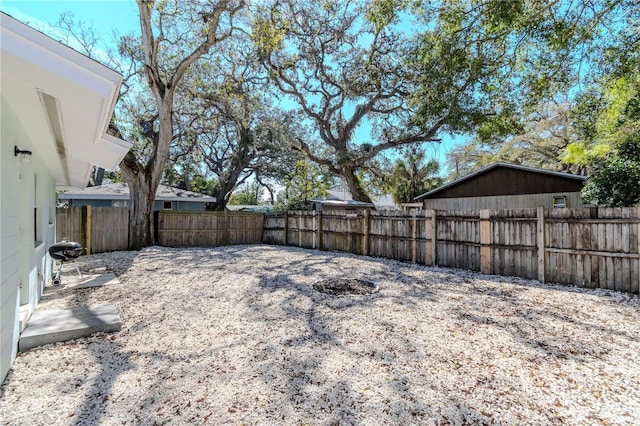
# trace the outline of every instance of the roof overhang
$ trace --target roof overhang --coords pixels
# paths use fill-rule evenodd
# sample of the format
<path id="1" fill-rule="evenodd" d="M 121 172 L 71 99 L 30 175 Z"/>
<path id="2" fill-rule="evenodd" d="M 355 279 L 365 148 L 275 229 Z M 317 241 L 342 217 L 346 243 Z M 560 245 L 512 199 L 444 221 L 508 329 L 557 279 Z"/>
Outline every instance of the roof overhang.
<path id="1" fill-rule="evenodd" d="M 130 200 L 130 194 L 128 184 L 124 183 L 116 183 L 90 187 L 80 190 L 72 190 L 60 193 L 57 198 L 60 200 L 99 200 L 104 201 L 111 200 Z M 155 201 L 173 201 L 184 202 L 207 203 L 216 201 L 216 197 L 205 195 L 163 185 L 159 185 L 156 194 Z"/>
<path id="2" fill-rule="evenodd" d="M 14 112 L 20 123 L 14 123 L 24 129 L 30 141 L 24 141 L 20 148 L 30 150 L 41 157 L 59 185 L 85 188 L 93 165 L 109 169 L 115 168 L 130 148 L 132 144 L 106 134 L 122 81 L 122 76 L 116 72 L 3 13 L 0 16 L 1 22 L 0 46 L 2 72 L 1 89 L 2 96 Z"/>

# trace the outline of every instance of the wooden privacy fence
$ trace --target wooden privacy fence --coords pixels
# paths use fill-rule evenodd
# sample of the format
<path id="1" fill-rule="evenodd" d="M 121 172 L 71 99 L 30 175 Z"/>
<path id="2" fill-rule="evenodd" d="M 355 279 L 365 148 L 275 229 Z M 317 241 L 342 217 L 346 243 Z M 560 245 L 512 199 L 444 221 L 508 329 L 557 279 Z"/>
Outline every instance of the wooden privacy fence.
<path id="1" fill-rule="evenodd" d="M 516 276 L 589 288 L 606 288 L 638 294 L 640 285 L 640 208 L 576 209 L 540 209 L 509 210 L 451 211 L 420 210 L 412 213 L 367 211 L 357 213 L 296 211 L 265 217 L 263 242 L 327 250 L 335 250 L 425 264 L 467 269 L 489 274 Z"/>
<path id="2" fill-rule="evenodd" d="M 160 211 L 157 224 L 158 236 L 158 244 L 165 246 L 180 247 L 189 246 L 212 247 L 239 244 L 256 244 L 262 242 L 264 215 L 260 213 L 238 212 L 184 212 Z"/>
<path id="3" fill-rule="evenodd" d="M 185 212 L 159 211 L 155 222 L 158 245 L 178 247 L 185 246 L 197 246 L 212 247 L 237 244 L 253 244 L 262 243 L 263 215 L 259 213 L 235 212 Z M 87 253 L 98 253 L 128 249 L 129 213 L 128 208 L 100 207 L 83 207 L 57 208 L 56 236 L 58 242 L 63 239 L 80 242 L 87 249 Z"/>
<path id="4" fill-rule="evenodd" d="M 56 212 L 56 241 L 64 239 L 81 243 L 87 250 L 87 254 L 123 250 L 128 250 L 128 208 L 98 207 L 86 206 L 82 207 L 58 208 Z"/>

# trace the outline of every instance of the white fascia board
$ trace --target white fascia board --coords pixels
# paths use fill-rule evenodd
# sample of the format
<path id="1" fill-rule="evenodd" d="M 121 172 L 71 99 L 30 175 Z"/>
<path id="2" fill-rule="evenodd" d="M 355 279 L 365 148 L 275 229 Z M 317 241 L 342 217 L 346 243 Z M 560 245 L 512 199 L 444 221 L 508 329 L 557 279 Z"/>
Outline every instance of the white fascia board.
<path id="1" fill-rule="evenodd" d="M 93 158 L 93 164 L 108 170 L 113 170 L 127 153 L 133 144 L 131 143 L 107 134 L 103 134 L 97 145 L 97 150 L 96 154 Z"/>
<path id="2" fill-rule="evenodd" d="M 57 197 L 61 200 L 72 200 L 70 199 L 79 200 L 130 200 L 129 194 L 70 194 L 62 193 Z"/>
<path id="3" fill-rule="evenodd" d="M 82 73 L 87 70 L 94 78 L 90 81 L 85 81 L 80 74 L 69 76 L 69 78 L 79 83 L 87 83 L 87 87 L 95 89 L 96 77 L 110 83 L 106 87 L 111 87 L 115 84 L 119 87 L 122 81 L 122 76 L 117 72 L 61 43 L 6 14 L 2 14 L 2 48 L 23 57 L 36 65 L 46 69 L 51 68 L 51 60 L 62 60 L 75 64 L 75 72 Z M 63 71 L 74 73 L 74 68 L 70 67 Z M 110 93 L 104 93 L 105 97 Z"/>
<path id="4" fill-rule="evenodd" d="M 58 99 L 64 130 L 64 142 L 67 160 L 61 159 L 62 164 L 68 164 L 68 185 L 76 187 L 85 187 L 93 164 L 109 169 L 115 168 L 132 144 L 106 134 L 122 81 L 121 75 L 96 61 L 45 35 L 5 14 L 0 14 L 2 30 L 1 34 L 3 58 L 3 69 L 33 88 L 27 92 L 41 90 Z M 41 107 L 31 100 L 30 108 L 18 113 L 28 116 L 32 115 L 35 108 Z M 10 102 L 25 105 L 23 93 L 12 96 Z M 11 55 L 19 58 L 20 66 L 15 69 L 11 69 Z M 35 144 L 51 143 L 48 138 L 38 137 L 32 139 Z M 43 147 L 45 151 L 51 152 L 51 147 Z M 57 181 L 64 184 L 65 178 Z M 23 111 L 32 111 L 28 115 Z"/>
<path id="5" fill-rule="evenodd" d="M 165 201 L 188 202 L 193 202 L 200 203 L 215 202 L 217 198 L 213 197 L 205 198 L 195 197 L 191 198 L 185 197 L 175 197 L 160 196 L 156 197 L 157 202 L 158 201 Z"/>
<path id="6" fill-rule="evenodd" d="M 61 200 L 68 200 L 72 199 L 85 200 L 129 200 L 129 194 L 96 194 L 74 193 L 62 193 L 57 197 Z M 204 203 L 217 201 L 215 197 L 202 198 L 198 197 L 189 198 L 185 197 L 169 196 L 159 196 L 154 199 L 158 201 L 194 202 Z"/>

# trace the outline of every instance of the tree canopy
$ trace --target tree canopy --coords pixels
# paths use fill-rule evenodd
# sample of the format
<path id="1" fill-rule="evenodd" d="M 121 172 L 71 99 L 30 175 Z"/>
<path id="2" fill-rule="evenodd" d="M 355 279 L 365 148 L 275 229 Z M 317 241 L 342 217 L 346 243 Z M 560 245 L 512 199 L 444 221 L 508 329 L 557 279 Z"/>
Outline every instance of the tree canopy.
<path id="1" fill-rule="evenodd" d="M 136 143 L 121 164 L 122 174 L 131 187 L 131 246 L 135 248 L 153 243 L 151 212 L 156 187 L 162 178 L 215 195 L 220 209 L 249 177 L 269 189 L 272 201 L 278 185 L 285 189 L 283 205 L 300 205 L 322 193 L 333 175 L 342 178 L 355 200 L 368 201 L 373 190 L 367 173 L 376 170 L 386 172 L 386 188 L 404 201 L 433 184 L 436 165 L 423 156 L 424 147 L 446 134 L 466 134 L 471 141 L 450 156 L 462 173 L 497 159 L 577 173 L 606 169 L 605 162 L 627 161 L 627 141 L 638 129 L 640 39 L 638 29 L 640 6 L 634 0 L 497 0 L 442 2 L 423 0 L 366 0 L 355 2 L 332 0 L 269 0 L 246 5 L 243 0 L 198 1 L 194 0 L 137 1 L 141 34 L 121 37 L 117 52 L 102 58 L 126 76 L 112 131 Z M 73 34 L 73 21 L 64 15 L 58 24 L 80 40 L 87 54 L 94 55 L 95 34 L 81 24 Z"/>
<path id="2" fill-rule="evenodd" d="M 493 103 L 503 105 L 504 94 L 510 96 L 510 115 L 515 126 L 501 126 L 487 115 L 480 120 L 490 119 L 485 123 L 476 123 L 479 131 L 470 133 L 469 141 L 450 153 L 449 165 L 457 164 L 462 172 L 473 170 L 494 161 L 505 160 L 536 167 L 586 174 L 595 172 L 594 162 L 607 156 L 625 136 L 624 127 L 617 126 L 618 120 L 625 117 L 623 110 L 628 101 L 636 96 L 633 82 L 638 73 L 638 53 L 640 45 L 638 30 L 640 8 L 638 2 L 620 1 L 588 1 L 577 3 L 559 2 L 505 2 L 503 11 L 508 12 L 506 3 L 521 4 L 514 16 L 529 17 L 523 22 L 531 37 L 515 44 L 507 50 L 517 66 L 507 82 L 517 83 L 516 90 L 498 91 Z M 523 56 L 517 52 L 528 48 L 533 54 Z"/>
<path id="3" fill-rule="evenodd" d="M 270 78 L 283 95 L 297 106 L 299 110 L 312 124 L 313 138 L 299 141 L 296 147 L 311 160 L 344 180 L 355 200 L 370 201 L 367 191 L 362 185 L 358 173 L 369 161 L 385 150 L 432 140 L 436 131 L 415 124 L 412 120 L 412 112 L 408 103 L 411 79 L 402 60 L 403 40 L 399 33 L 387 25 L 381 25 L 369 19 L 376 14 L 370 11 L 372 2 L 356 2 L 326 1 L 321 3 L 310 1 L 272 1 L 258 8 L 253 23 L 252 34 L 259 51 L 259 58 L 268 70 Z M 358 130 L 371 129 L 368 135 L 358 137 Z"/>

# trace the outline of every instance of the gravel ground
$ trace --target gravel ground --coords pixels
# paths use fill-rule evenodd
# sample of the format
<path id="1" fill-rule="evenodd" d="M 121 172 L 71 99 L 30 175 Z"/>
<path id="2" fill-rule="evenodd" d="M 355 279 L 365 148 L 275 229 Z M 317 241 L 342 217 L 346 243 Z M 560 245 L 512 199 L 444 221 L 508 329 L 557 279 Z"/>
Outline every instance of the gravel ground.
<path id="1" fill-rule="evenodd" d="M 57 309 L 104 302 L 115 303 L 123 323 L 121 331 L 42 347 L 19 355 L 0 393 L 0 424 L 50 425 L 103 424 L 291 424 L 295 425 L 470 424 L 640 424 L 640 304 L 639 297 L 607 291 L 544 285 L 531 281 L 482 275 L 466 271 L 440 269 L 340 253 L 257 245 L 202 249 L 174 249 L 154 247 L 138 252 L 119 252 L 86 256 L 77 261 L 85 272 L 114 271 L 121 283 L 96 289 L 73 290 L 65 289 L 47 290 L 39 309 Z M 375 294 L 331 296 L 314 290 L 313 283 L 334 278 L 366 279 L 380 286 Z"/>

